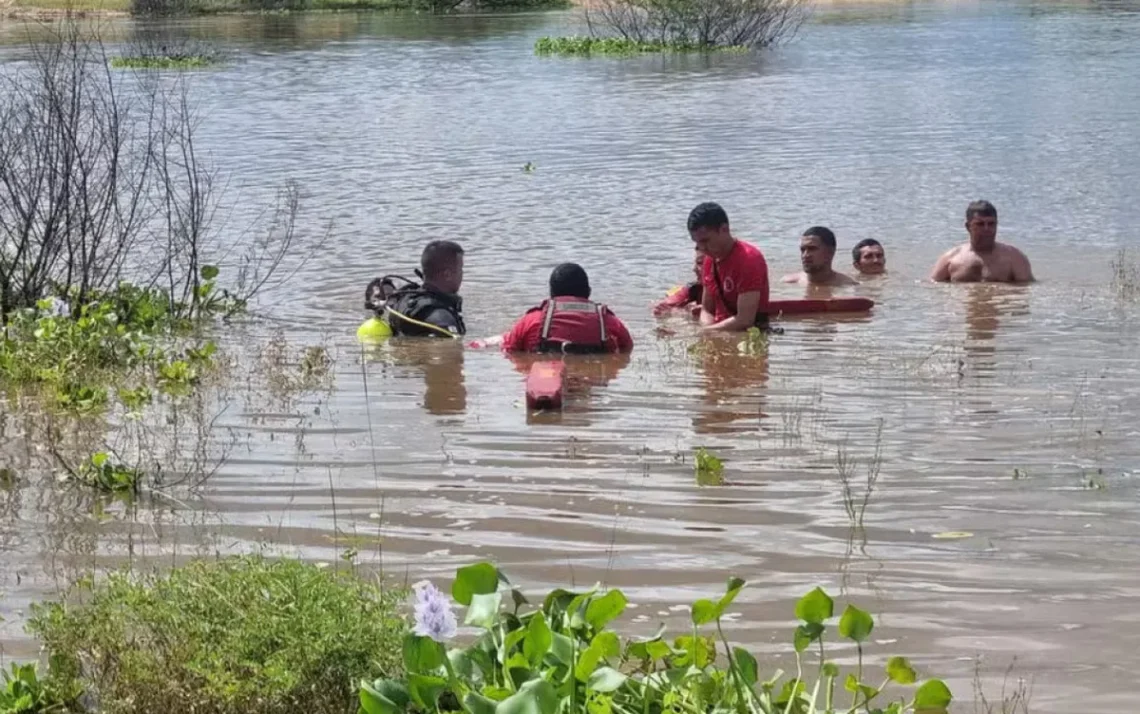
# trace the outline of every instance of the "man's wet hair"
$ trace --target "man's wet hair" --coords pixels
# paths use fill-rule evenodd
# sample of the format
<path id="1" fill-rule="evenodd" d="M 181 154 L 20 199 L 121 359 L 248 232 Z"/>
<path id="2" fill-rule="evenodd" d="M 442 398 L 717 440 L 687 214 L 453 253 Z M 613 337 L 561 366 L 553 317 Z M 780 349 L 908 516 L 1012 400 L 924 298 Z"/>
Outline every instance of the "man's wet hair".
<path id="1" fill-rule="evenodd" d="M 726 211 L 718 204 L 714 202 L 705 202 L 698 205 L 690 212 L 687 222 L 687 227 L 690 232 L 702 228 L 718 228 L 729 225 L 729 220 Z"/>
<path id="2" fill-rule="evenodd" d="M 430 242 L 425 246 L 421 255 L 421 269 L 425 280 L 431 280 L 439 276 L 445 271 L 454 267 L 460 257 L 464 255 L 464 250 L 458 243 L 447 240 L 438 240 Z"/>
<path id="3" fill-rule="evenodd" d="M 563 263 L 554 268 L 550 276 L 549 285 L 551 298 L 562 297 L 575 297 L 583 299 L 589 299 L 591 292 L 587 273 L 580 265 L 573 263 Z"/>
<path id="4" fill-rule="evenodd" d="M 853 263 L 858 264 L 861 259 L 861 252 L 863 248 L 874 246 L 883 247 L 881 243 L 875 239 L 871 238 L 867 238 L 860 241 L 853 247 L 852 251 Z"/>
<path id="5" fill-rule="evenodd" d="M 984 200 L 978 200 L 970 203 L 967 208 L 966 213 L 966 218 L 967 222 L 971 220 L 976 216 L 992 217 L 996 219 L 998 215 L 996 207 L 988 201 Z"/>
<path id="6" fill-rule="evenodd" d="M 804 237 L 813 237 L 819 239 L 824 245 L 832 250 L 836 249 L 837 244 L 835 234 L 829 229 L 822 226 L 814 226 L 807 229 L 803 234 Z"/>

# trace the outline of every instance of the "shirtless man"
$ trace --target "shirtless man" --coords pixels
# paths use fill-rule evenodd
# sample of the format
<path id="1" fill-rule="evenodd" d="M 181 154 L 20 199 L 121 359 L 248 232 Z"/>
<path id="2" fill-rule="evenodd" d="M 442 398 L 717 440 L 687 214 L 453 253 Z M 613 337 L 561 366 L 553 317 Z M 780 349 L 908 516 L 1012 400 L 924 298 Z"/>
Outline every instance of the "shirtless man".
<path id="1" fill-rule="evenodd" d="M 992 282 L 1027 283 L 1035 281 L 1028 258 L 1018 249 L 1010 245 L 997 242 L 997 210 L 990 202 L 982 200 L 971 203 L 967 208 L 965 225 L 969 235 L 969 242 L 953 248 L 940 257 L 931 274 L 931 280 L 941 282 Z"/>
<path id="2" fill-rule="evenodd" d="M 834 270 L 832 266 L 837 244 L 834 233 L 826 227 L 814 226 L 806 230 L 800 240 L 800 249 L 802 272 L 788 275 L 783 278 L 784 283 L 805 285 L 813 287 L 836 287 L 858 284 L 855 280 L 848 276 Z"/>

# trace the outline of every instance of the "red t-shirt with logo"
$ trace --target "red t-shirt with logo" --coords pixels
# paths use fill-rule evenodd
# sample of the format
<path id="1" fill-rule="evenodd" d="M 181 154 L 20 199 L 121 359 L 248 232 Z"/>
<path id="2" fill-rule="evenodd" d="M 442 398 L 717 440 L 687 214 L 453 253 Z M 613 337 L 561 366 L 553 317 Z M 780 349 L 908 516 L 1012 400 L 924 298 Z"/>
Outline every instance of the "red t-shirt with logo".
<path id="1" fill-rule="evenodd" d="M 717 323 L 736 314 L 738 298 L 740 294 L 758 291 L 761 295 L 758 312 L 766 312 L 769 302 L 769 283 L 768 268 L 763 254 L 755 245 L 737 239 L 729 255 L 719 261 L 705 259 L 702 271 L 702 283 L 705 294 L 713 296 L 714 306 L 714 318 Z M 714 261 L 719 278 L 720 288 L 714 273 Z"/>

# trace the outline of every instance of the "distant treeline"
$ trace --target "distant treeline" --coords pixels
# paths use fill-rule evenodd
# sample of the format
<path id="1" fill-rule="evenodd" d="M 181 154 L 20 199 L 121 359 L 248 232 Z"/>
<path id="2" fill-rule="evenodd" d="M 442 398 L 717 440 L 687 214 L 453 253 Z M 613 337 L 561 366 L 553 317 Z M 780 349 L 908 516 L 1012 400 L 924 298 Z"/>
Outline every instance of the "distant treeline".
<path id="1" fill-rule="evenodd" d="M 537 9 L 546 9 L 570 6 L 569 0 L 131 0 L 131 13 L 137 15 L 167 15 L 210 14 L 236 12 L 298 12 L 320 10 L 381 10 L 444 13 L 462 9 L 478 10 Z"/>

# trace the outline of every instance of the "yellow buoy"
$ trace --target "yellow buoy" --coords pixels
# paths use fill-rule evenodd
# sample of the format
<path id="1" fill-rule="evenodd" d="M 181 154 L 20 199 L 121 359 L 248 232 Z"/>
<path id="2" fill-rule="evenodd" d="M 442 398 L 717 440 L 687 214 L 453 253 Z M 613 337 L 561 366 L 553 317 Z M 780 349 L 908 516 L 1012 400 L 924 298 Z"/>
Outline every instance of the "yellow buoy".
<path id="1" fill-rule="evenodd" d="M 392 331 L 388 323 L 377 317 L 372 317 L 362 323 L 359 327 L 356 334 L 358 339 L 363 342 L 371 342 L 383 340 L 393 335 Z"/>

